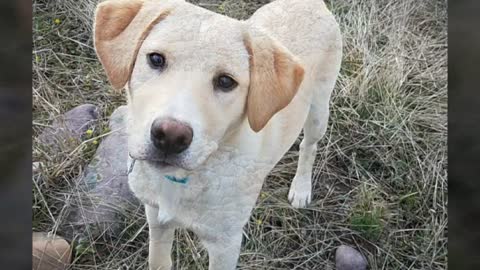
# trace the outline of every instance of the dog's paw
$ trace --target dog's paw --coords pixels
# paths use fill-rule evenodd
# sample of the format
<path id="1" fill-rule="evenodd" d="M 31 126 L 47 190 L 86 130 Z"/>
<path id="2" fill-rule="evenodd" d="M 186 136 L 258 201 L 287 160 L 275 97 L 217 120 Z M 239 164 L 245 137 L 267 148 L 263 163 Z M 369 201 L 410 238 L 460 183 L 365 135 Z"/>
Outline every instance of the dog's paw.
<path id="1" fill-rule="evenodd" d="M 292 206 L 296 208 L 306 208 L 311 201 L 311 191 L 305 192 L 298 192 L 294 190 L 290 189 L 289 196 L 289 200 Z"/>
<path id="2" fill-rule="evenodd" d="M 148 270 L 174 270 L 170 256 L 163 259 L 156 257 L 154 258 L 149 258 L 149 265 Z"/>
<path id="3" fill-rule="evenodd" d="M 149 269 L 150 270 L 172 270 L 174 269 L 173 266 L 169 265 L 171 266 L 162 266 L 154 267 L 150 266 Z"/>
<path id="4" fill-rule="evenodd" d="M 292 182 L 288 196 L 288 199 L 293 207 L 298 208 L 304 208 L 308 206 L 309 203 L 310 205 L 311 199 L 311 181 L 310 179 L 306 179 L 300 178 L 295 177 L 293 181 Z"/>

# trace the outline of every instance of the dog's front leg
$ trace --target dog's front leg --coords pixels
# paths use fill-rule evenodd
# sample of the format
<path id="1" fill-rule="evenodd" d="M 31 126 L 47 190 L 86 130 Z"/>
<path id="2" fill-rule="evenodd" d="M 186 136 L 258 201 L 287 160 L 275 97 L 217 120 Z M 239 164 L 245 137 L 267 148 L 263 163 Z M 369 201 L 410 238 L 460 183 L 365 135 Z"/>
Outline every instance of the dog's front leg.
<path id="1" fill-rule="evenodd" d="M 145 208 L 147 219 L 149 226 L 149 270 L 170 270 L 172 266 L 171 255 L 171 250 L 173 242 L 174 236 L 175 228 L 164 224 L 159 223 L 158 219 L 158 215 L 159 209 L 151 206 L 145 205 Z"/>
<path id="2" fill-rule="evenodd" d="M 204 240 L 202 241 L 208 251 L 209 259 L 209 270 L 235 270 L 239 256 L 242 240 L 242 231 L 241 229 L 233 234 L 228 234 L 228 236 L 217 235 L 213 240 Z"/>

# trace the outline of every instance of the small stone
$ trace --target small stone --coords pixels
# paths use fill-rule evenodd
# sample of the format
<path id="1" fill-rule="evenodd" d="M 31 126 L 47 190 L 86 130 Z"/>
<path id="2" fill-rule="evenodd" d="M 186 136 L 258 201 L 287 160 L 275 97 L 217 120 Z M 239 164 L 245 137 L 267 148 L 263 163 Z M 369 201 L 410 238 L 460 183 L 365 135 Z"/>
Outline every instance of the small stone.
<path id="1" fill-rule="evenodd" d="M 39 173 L 43 165 L 43 163 L 41 162 L 33 162 L 32 165 L 32 173 L 35 174 Z"/>
<path id="2" fill-rule="evenodd" d="M 46 233 L 42 233 L 34 232 L 32 238 L 32 270 L 62 270 L 67 269 L 69 262 L 70 264 L 72 250 L 68 242 L 60 237 L 56 236 L 50 236 Z"/>
<path id="3" fill-rule="evenodd" d="M 345 245 L 343 245 L 337 248 L 336 255 L 336 270 L 365 270 L 367 267 L 367 260 L 360 252 L 353 248 Z"/>

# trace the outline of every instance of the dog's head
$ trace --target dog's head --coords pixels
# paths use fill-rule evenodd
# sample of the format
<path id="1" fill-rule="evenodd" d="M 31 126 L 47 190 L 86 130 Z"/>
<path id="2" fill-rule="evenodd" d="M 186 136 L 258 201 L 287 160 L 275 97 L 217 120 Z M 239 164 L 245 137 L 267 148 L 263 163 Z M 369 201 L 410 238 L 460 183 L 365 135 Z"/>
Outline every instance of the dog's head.
<path id="1" fill-rule="evenodd" d="M 272 116 L 289 104 L 296 93 L 303 78 L 304 71 L 294 56 L 284 47 L 267 34 L 245 22 L 235 20 L 206 10 L 180 0 L 108 0 L 98 5 L 95 18 L 94 37 L 97 54 L 113 87 L 117 89 L 127 88 L 130 117 L 128 128 L 130 154 L 134 159 L 147 160 L 164 167 L 171 166 L 191 170 L 202 164 L 217 148 L 228 134 L 233 134 L 247 119 L 252 130 L 258 132 L 263 129 Z"/>

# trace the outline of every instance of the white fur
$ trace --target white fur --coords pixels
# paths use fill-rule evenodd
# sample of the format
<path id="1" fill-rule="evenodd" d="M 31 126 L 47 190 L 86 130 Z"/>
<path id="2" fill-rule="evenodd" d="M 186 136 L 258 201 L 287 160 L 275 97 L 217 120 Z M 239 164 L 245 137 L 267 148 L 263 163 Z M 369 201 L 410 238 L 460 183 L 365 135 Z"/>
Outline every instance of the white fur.
<path id="1" fill-rule="evenodd" d="M 242 22 L 216 14 L 182 1 L 171 1 L 177 6 L 167 17 L 152 29 L 139 50 L 134 70 L 128 85 L 129 120 L 128 125 L 130 155 L 137 160 L 129 177 L 129 183 L 132 190 L 146 205 L 147 218 L 150 225 L 150 269 L 171 269 L 170 253 L 175 227 L 188 228 L 197 234 L 208 249 L 211 270 L 235 270 L 240 250 L 243 227 L 248 220 L 266 176 L 295 141 L 303 127 L 306 134 L 301 144 L 299 163 L 288 197 L 294 207 L 305 207 L 311 200 L 311 176 L 318 142 L 325 133 L 328 120 L 330 96 L 339 72 L 342 50 L 341 37 L 337 23 L 321 0 L 278 0 L 258 10 L 249 20 Z M 305 71 L 304 79 L 297 94 L 289 105 L 274 116 L 258 134 L 252 131 L 245 116 L 245 105 L 248 92 L 249 76 L 248 54 L 242 39 L 242 31 L 249 26 L 254 26 L 262 29 L 276 39 L 301 61 Z M 143 160 L 152 154 L 149 132 L 152 121 L 158 117 L 172 117 L 192 125 L 194 136 L 191 146 L 178 159 L 181 168 L 160 169 L 153 164 Z M 240 84 L 232 93 L 224 93 L 213 90 L 211 80 L 218 70 L 230 72 Z M 168 68 L 162 73 L 150 68 L 145 56 L 152 51 L 162 52 L 167 56 Z M 190 178 L 188 184 L 183 185 L 166 180 L 165 175 Z"/>

